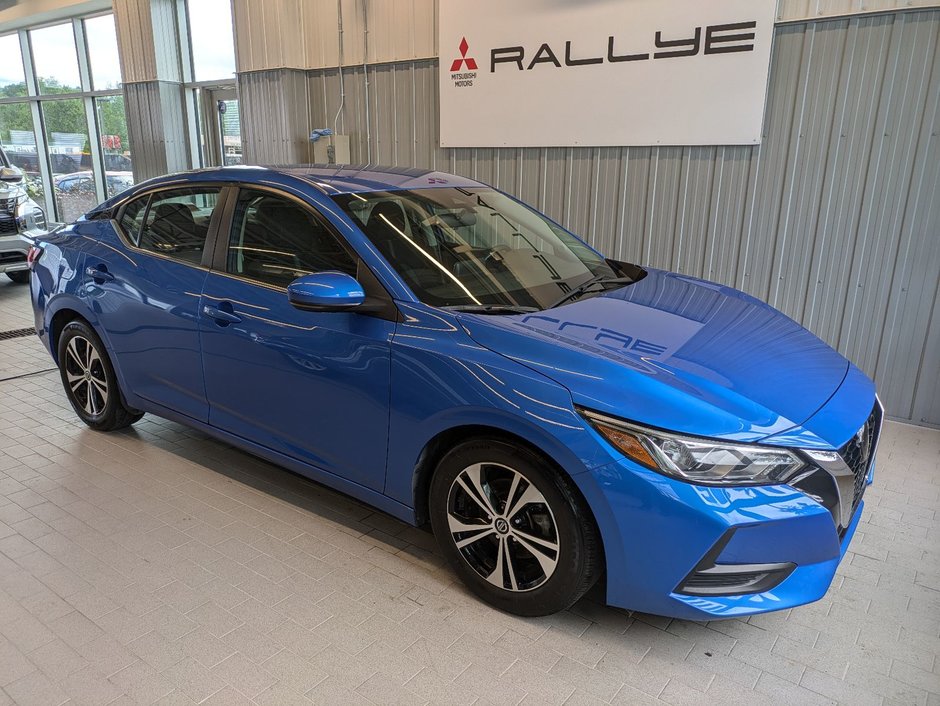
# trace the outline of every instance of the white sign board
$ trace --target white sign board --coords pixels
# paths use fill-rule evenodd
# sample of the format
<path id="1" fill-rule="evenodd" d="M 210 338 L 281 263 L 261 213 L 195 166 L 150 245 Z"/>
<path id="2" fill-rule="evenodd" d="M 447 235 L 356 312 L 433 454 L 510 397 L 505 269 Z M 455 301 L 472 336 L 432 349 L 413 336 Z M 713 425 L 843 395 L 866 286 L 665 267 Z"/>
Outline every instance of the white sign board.
<path id="1" fill-rule="evenodd" d="M 687 145 L 754 144 L 760 141 L 770 59 L 776 0 L 597 0 L 566 2 L 559 0 L 443 0 L 439 3 L 440 127 L 442 147 Z"/>

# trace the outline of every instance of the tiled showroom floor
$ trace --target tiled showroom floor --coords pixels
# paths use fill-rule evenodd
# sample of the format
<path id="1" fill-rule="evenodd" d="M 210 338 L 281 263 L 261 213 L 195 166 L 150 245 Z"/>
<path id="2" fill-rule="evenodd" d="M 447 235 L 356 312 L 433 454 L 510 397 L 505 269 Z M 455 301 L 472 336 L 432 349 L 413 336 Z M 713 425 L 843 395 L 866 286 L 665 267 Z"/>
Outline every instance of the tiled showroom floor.
<path id="1" fill-rule="evenodd" d="M 405 703 L 414 704 L 761 703 L 940 704 L 940 432 L 889 423 L 885 430 L 876 484 L 869 489 L 863 521 L 829 595 L 815 605 L 749 619 L 697 624 L 605 608 L 596 594 L 562 615 L 522 620 L 490 610 L 466 594 L 435 553 L 432 536 L 176 424 L 148 416 L 129 431 L 108 435 L 88 431 L 73 415 L 37 339 L 29 337 L 0 341 L 0 685 L 0 704 L 212 703 L 305 704 Z M 30 325 L 27 289 L 0 282 L 0 332 Z"/>

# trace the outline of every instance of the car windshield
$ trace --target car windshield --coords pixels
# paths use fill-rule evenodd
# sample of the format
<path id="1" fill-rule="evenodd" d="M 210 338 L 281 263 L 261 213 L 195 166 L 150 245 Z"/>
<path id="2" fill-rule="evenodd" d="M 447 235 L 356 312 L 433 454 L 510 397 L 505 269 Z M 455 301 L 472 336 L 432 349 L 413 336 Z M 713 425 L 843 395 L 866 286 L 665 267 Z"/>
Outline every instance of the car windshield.
<path id="1" fill-rule="evenodd" d="M 576 288 L 597 279 L 599 285 L 608 279 L 623 285 L 622 274 L 585 244 L 532 209 L 491 188 L 442 188 L 346 194 L 334 198 L 422 301 L 433 306 L 490 310 L 540 310 L 574 297 Z"/>

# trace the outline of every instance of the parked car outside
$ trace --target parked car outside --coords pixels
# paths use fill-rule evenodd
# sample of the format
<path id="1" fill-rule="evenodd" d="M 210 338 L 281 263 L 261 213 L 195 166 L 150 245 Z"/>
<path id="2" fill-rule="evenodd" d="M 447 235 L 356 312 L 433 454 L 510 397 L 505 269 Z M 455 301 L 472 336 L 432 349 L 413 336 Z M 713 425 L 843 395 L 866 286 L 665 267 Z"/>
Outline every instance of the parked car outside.
<path id="1" fill-rule="evenodd" d="M 129 171 L 106 171 L 105 174 L 107 194 L 109 198 L 114 196 L 133 186 L 134 182 L 133 172 Z"/>
<path id="2" fill-rule="evenodd" d="M 95 180 L 93 171 L 84 171 L 67 174 L 56 175 L 53 179 L 56 190 L 63 193 L 72 193 L 95 194 Z M 133 173 L 128 171 L 106 171 L 105 176 L 108 197 L 113 196 L 132 186 L 134 182 Z"/>
<path id="3" fill-rule="evenodd" d="M 44 212 L 30 197 L 27 191 L 24 173 L 19 168 L 12 166 L 5 152 L 0 147 L 0 273 L 4 273 L 14 282 L 22 284 L 29 283 L 29 274 L 27 257 L 32 237 L 46 231 L 46 221 Z"/>
<path id="4" fill-rule="evenodd" d="M 823 597 L 860 521 L 878 443 L 882 412 L 872 382 L 850 362 L 786 316 L 747 294 L 701 279 L 605 258 L 561 226 L 502 192 L 451 174 L 394 168 L 252 168 L 204 170 L 147 181 L 100 205 L 69 227 L 39 239 L 32 255 L 31 293 L 39 336 L 59 366 L 66 393 L 77 415 L 94 430 L 120 430 L 148 412 L 192 426 L 418 525 L 430 523 L 446 558 L 471 590 L 497 608 L 523 615 L 541 615 L 567 608 L 604 575 L 609 604 L 655 614 L 705 621 L 790 608 Z"/>
<path id="5" fill-rule="evenodd" d="M 53 177 L 53 183 L 60 212 L 67 214 L 75 214 L 82 213 L 94 207 L 99 201 L 96 189 L 95 173 L 89 170 L 63 174 L 58 174 Z M 106 171 L 105 176 L 106 194 L 108 199 L 118 194 L 133 185 L 134 181 L 132 172 Z"/>

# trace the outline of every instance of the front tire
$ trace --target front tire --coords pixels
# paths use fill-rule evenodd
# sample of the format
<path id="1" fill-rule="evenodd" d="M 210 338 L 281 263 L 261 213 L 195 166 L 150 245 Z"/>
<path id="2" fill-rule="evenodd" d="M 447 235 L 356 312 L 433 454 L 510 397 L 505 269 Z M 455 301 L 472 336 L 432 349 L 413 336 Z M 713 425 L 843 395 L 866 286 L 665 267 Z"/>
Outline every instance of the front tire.
<path id="1" fill-rule="evenodd" d="M 30 280 L 30 270 L 18 270 L 20 271 L 7 272 L 5 273 L 11 281 L 17 284 L 28 284 Z"/>
<path id="2" fill-rule="evenodd" d="M 544 458 L 525 447 L 500 440 L 480 439 L 461 443 L 442 459 L 433 477 L 429 497 L 430 514 L 434 533 L 446 558 L 465 583 L 479 598 L 504 611 L 524 616 L 548 615 L 568 608 L 593 586 L 600 572 L 602 550 L 593 517 L 571 482 Z"/>
<path id="3" fill-rule="evenodd" d="M 140 419 L 144 414 L 127 408 L 124 404 L 115 373 L 102 341 L 88 324 L 79 319 L 66 324 L 59 338 L 57 347 L 60 374 L 67 397 L 77 415 L 90 427 L 99 431 L 110 431 L 127 427 Z"/>

